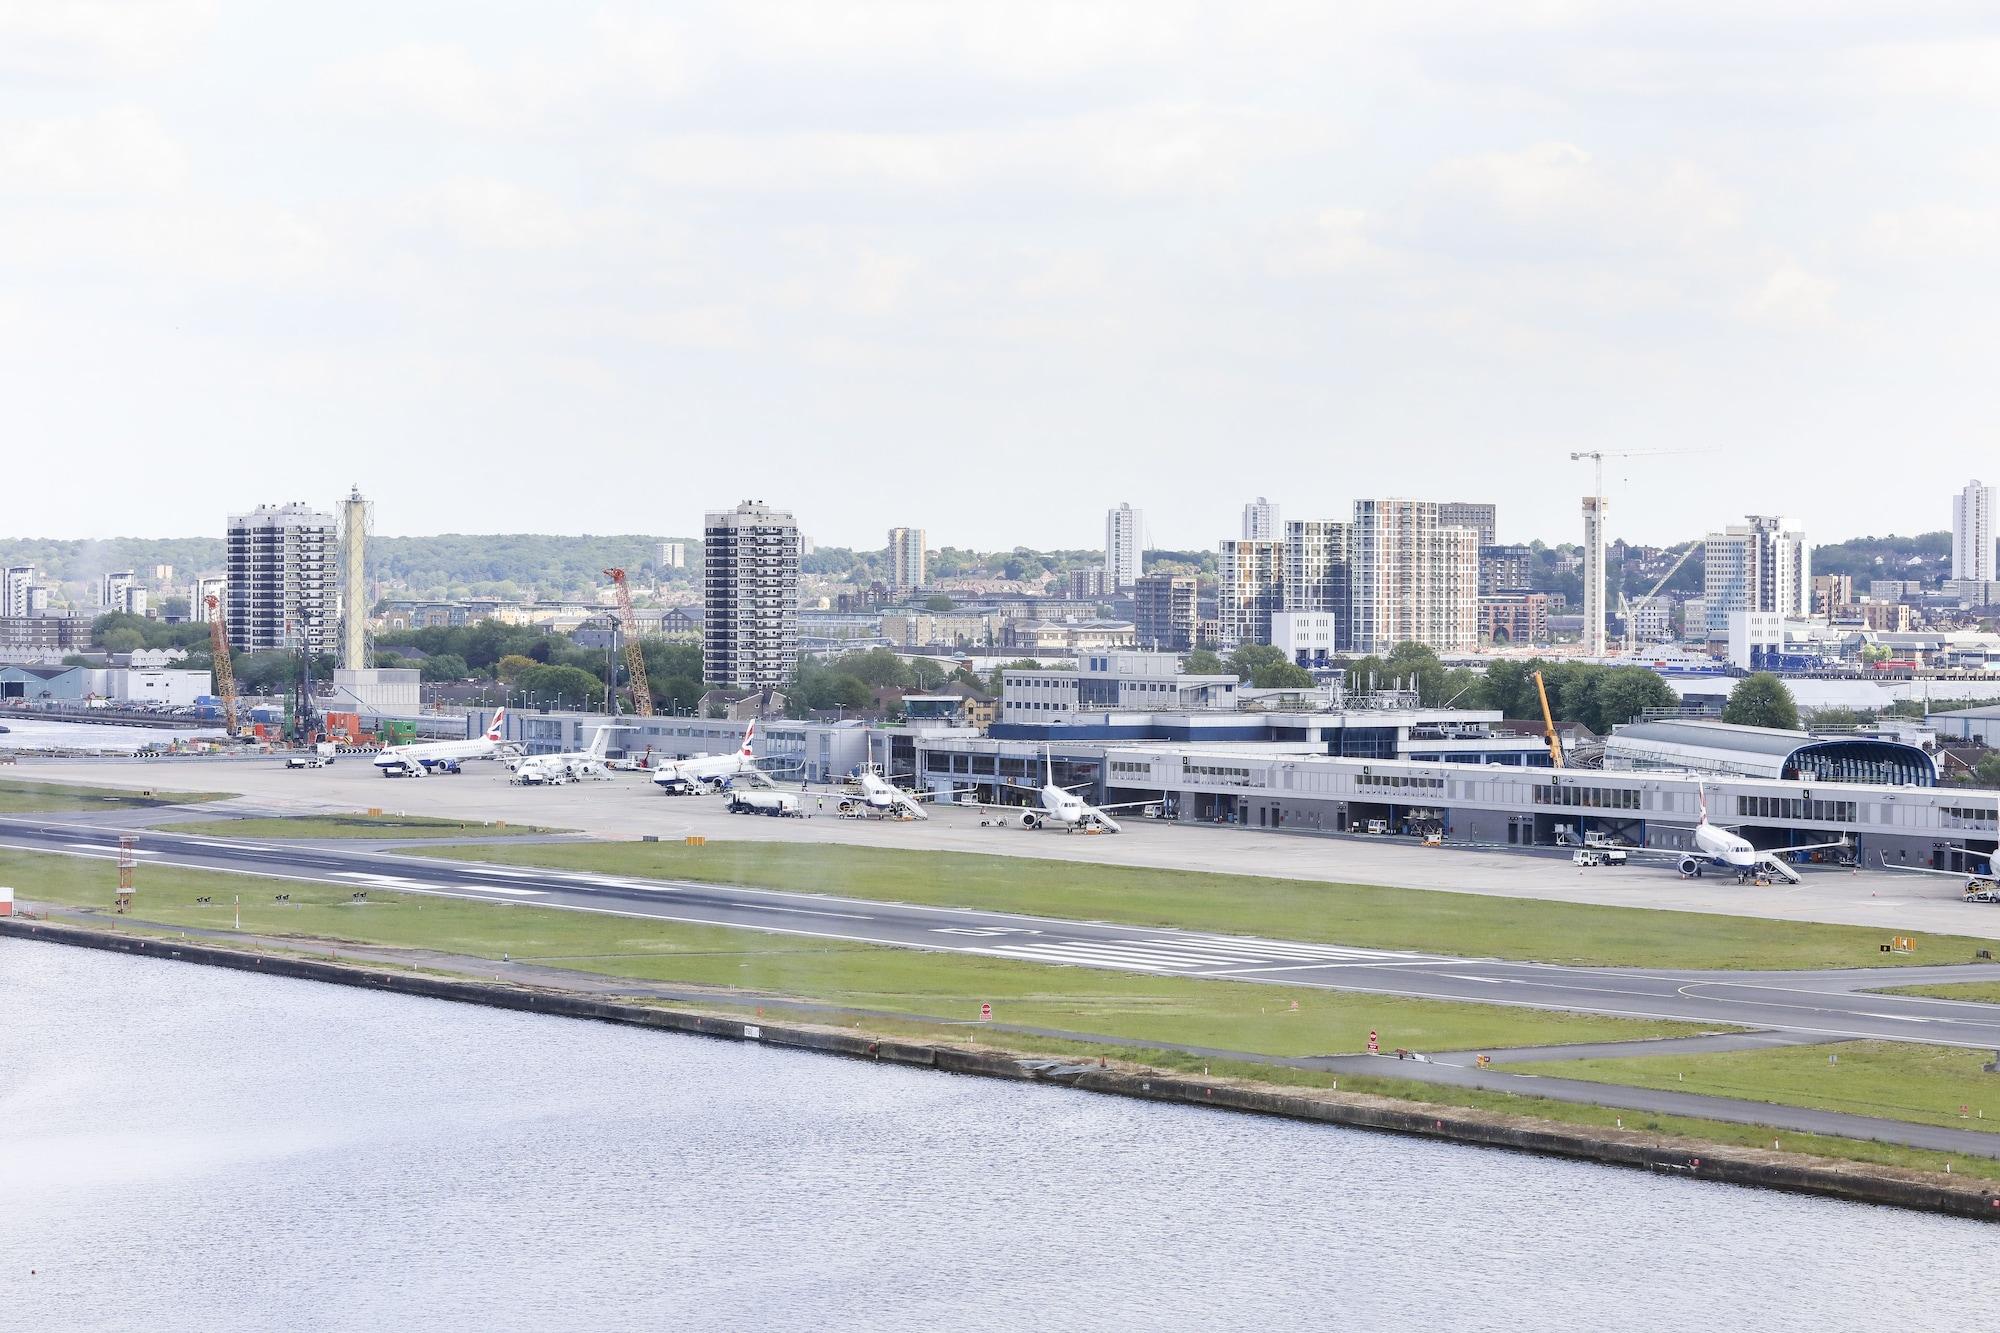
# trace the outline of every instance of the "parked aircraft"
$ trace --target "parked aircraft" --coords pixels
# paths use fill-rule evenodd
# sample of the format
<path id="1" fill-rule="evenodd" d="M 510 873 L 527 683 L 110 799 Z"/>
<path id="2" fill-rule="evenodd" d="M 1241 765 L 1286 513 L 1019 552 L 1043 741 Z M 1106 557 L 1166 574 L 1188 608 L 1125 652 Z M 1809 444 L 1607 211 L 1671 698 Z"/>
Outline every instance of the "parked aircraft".
<path id="1" fill-rule="evenodd" d="M 1740 883 L 1767 873 L 1794 885 L 1802 881 L 1797 871 L 1779 855 L 1851 847 L 1847 840 L 1766 850 L 1758 849 L 1740 835 L 1709 821 L 1705 787 L 1698 786 L 1700 818 L 1692 830 L 1693 849 L 1681 853 L 1667 849 L 1627 848 L 1630 855 L 1666 857 L 1674 860 L 1683 878 L 1701 877 L 1710 867 L 1733 871 Z"/>
<path id="2" fill-rule="evenodd" d="M 1022 784 L 1014 784 L 1020 789 L 1037 791 L 1041 804 L 1040 809 L 1011 806 L 996 806 L 967 799 L 960 800 L 958 804 L 1003 812 L 1009 816 L 1018 816 L 1023 827 L 1037 829 L 1054 824 L 1071 832 L 1082 831 L 1122 832 L 1121 826 L 1110 816 L 1109 811 L 1131 808 L 1158 808 L 1158 801 L 1139 801 L 1096 807 L 1075 794 L 1075 790 L 1092 784 L 1077 784 L 1073 787 L 1063 787 L 1054 783 L 1051 751 L 1045 746 L 1045 783 L 1038 789 Z"/>
<path id="3" fill-rule="evenodd" d="M 377 756 L 372 763 L 387 777 L 424 777 L 434 766 L 454 767 L 463 760 L 489 758 L 512 746 L 503 744 L 501 736 L 506 709 L 502 708 L 496 712 L 487 730 L 482 736 L 463 740 L 424 742 L 394 747 Z"/>
<path id="4" fill-rule="evenodd" d="M 855 777 L 861 792 L 856 795 L 843 796 L 837 808 L 841 814 L 877 813 L 894 817 L 924 820 L 930 818 L 921 805 L 926 796 L 900 788 L 871 769 L 863 768 Z"/>
<path id="5" fill-rule="evenodd" d="M 582 751 L 535 755 L 521 759 L 515 767 L 514 781 L 520 785 L 549 785 L 560 782 L 588 779 L 608 780 L 611 774 L 606 762 L 609 738 L 612 731 L 633 729 L 629 727 L 606 725 L 595 729 L 588 747 Z"/>
<path id="6" fill-rule="evenodd" d="M 754 718 L 747 726 L 740 746 L 734 753 L 719 755 L 703 755 L 663 762 L 654 771 L 653 782 L 668 792 L 715 792 L 737 779 L 747 779 L 756 785 L 774 786 L 766 772 L 755 764 L 751 749 L 757 724 Z"/>

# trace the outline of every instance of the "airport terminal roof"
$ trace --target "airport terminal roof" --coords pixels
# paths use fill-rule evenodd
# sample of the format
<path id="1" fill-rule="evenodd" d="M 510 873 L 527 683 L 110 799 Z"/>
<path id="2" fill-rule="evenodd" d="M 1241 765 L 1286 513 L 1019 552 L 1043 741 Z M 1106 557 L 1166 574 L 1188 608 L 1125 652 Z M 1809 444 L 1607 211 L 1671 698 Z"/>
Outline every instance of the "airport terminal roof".
<path id="1" fill-rule="evenodd" d="M 1816 737 L 1807 732 L 1743 726 L 1702 719 L 1676 719 L 1636 723 L 1617 729 L 1607 741 L 1604 760 L 1606 769 L 1669 769 L 1777 779 L 1814 779 L 1894 785 L 1936 785 L 1936 762 L 1922 748 L 1900 742 L 1854 736 Z"/>

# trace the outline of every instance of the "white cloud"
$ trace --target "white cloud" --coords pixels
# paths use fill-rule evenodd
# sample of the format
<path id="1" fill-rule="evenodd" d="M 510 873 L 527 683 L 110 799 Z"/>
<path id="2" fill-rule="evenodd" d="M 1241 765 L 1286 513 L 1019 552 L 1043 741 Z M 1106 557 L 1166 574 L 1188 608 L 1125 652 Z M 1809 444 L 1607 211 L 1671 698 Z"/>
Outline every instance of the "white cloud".
<path id="1" fill-rule="evenodd" d="M 149 110 L 127 106 L 111 108 L 88 116 L 0 124 L 0 197 L 46 194 L 71 195 L 113 195 L 174 189 L 186 179 L 186 153 Z"/>
<path id="2" fill-rule="evenodd" d="M 1593 243 L 1610 249 L 1697 245 L 1738 226 L 1741 216 L 1740 198 L 1699 165 L 1683 160 L 1607 164 L 1579 146 L 1565 142 L 1544 142 L 1519 151 L 1491 153 L 1445 161 L 1434 173 L 1434 182 L 1445 208 L 1463 211 L 1457 220 L 1474 228 L 1499 224 L 1525 234 Z"/>
<path id="3" fill-rule="evenodd" d="M 1365 210 L 1354 208 L 1330 208 L 1304 218 L 1291 220 L 1277 228 L 1266 245 L 1266 268 L 1280 276 L 1323 276 L 1379 269 L 1393 258 L 1378 242 L 1375 235 L 1379 222 Z"/>
<path id="4" fill-rule="evenodd" d="M 0 68 L 40 79 L 119 76 L 172 66 L 212 26 L 218 8 L 213 0 L 0 0 Z"/>
<path id="5" fill-rule="evenodd" d="M 1835 319 L 1834 303 L 1840 284 L 1833 279 L 1807 271 L 1791 260 L 1785 260 L 1772 269 L 1755 291 L 1748 296 L 1741 306 L 1742 315 L 1753 322 L 1777 325 L 1807 326 L 1829 324 Z"/>
<path id="6" fill-rule="evenodd" d="M 503 73 L 482 65 L 464 46 L 448 43 L 407 43 L 335 63 L 321 73 L 319 83 L 326 101 L 351 114 L 390 120 L 415 116 L 464 128 L 488 130 L 532 124 L 553 99 L 549 86 L 517 71 Z"/>
<path id="7" fill-rule="evenodd" d="M 796 193 L 851 187 L 938 193 L 988 188 L 1043 189 L 1123 195 L 1168 194 L 1233 188 L 1246 170 L 1299 150 L 1318 136 L 1312 127 L 1249 112 L 1187 105 L 1154 105 L 1055 119 L 1010 122 L 1003 128 L 924 130 L 834 130 L 772 133 L 698 132 L 663 136 L 637 151 L 636 164 L 649 177 L 673 190 Z"/>

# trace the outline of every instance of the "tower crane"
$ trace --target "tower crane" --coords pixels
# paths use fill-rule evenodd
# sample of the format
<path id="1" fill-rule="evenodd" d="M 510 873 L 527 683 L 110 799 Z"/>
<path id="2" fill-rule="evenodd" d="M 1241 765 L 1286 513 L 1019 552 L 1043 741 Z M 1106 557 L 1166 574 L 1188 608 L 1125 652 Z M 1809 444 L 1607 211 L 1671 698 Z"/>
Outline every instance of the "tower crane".
<path id="1" fill-rule="evenodd" d="M 235 685 L 223 611 L 217 596 L 209 595 L 205 600 L 210 613 L 211 641 L 214 680 L 222 701 L 225 730 L 228 737 L 235 738 L 239 733 Z"/>
<path id="2" fill-rule="evenodd" d="M 624 642 L 624 650 L 635 714 L 645 718 L 655 713 L 625 569 L 611 568 L 603 571 L 615 585 Z M 610 687 L 615 691 L 615 681 Z"/>
<path id="3" fill-rule="evenodd" d="M 1571 461 L 1592 460 L 1594 467 L 1593 492 L 1584 501 L 1586 543 L 1583 592 L 1584 608 L 1583 642 L 1585 654 L 1602 657 L 1606 652 L 1605 557 L 1607 508 L 1603 490 L 1603 463 L 1606 458 L 1619 459 L 1642 458 L 1713 452 L 1707 449 L 1686 450 L 1616 451 L 1595 450 L 1570 451 Z"/>
<path id="4" fill-rule="evenodd" d="M 1681 568 L 1698 547 L 1704 544 L 1699 540 L 1691 541 L 1665 573 L 1644 596 L 1627 608 L 1621 589 L 1621 613 L 1625 620 L 1624 653 L 1629 656 L 1634 652 L 1634 617 L 1636 612 L 1656 597 L 1664 586 Z"/>

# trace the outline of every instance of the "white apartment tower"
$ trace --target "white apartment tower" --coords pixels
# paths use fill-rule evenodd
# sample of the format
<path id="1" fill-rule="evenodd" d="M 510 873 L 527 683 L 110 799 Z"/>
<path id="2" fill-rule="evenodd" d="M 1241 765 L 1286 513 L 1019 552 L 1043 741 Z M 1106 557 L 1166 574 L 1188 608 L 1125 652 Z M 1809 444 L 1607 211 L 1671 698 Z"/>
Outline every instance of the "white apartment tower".
<path id="1" fill-rule="evenodd" d="M 1607 631 L 1606 579 L 1608 500 L 1602 496 L 1587 496 L 1582 499 L 1584 530 L 1582 576 L 1583 625 L 1582 646 L 1585 656 L 1602 657 L 1608 652 Z"/>
<path id="2" fill-rule="evenodd" d="M 747 500 L 730 511 L 711 511 L 705 515 L 703 656 L 705 678 L 710 684 L 749 687 L 781 686 L 792 678 L 799 649 L 799 582 L 802 540 L 792 512 Z"/>
<path id="3" fill-rule="evenodd" d="M 215 597 L 219 608 L 226 612 L 228 604 L 226 580 L 220 576 L 206 576 L 195 579 L 189 614 L 191 621 L 206 624 L 214 621 L 215 613 L 208 608 L 208 598 Z"/>
<path id="4" fill-rule="evenodd" d="M 1128 503 L 1121 503 L 1118 507 L 1107 512 L 1104 567 L 1107 592 L 1124 592 L 1132 589 L 1141 573 L 1144 537 L 1144 511 L 1135 509 Z"/>
<path id="5" fill-rule="evenodd" d="M 905 595 L 921 587 L 926 583 L 926 531 L 920 528 L 898 527 L 889 530 L 886 555 L 889 575 L 888 581 L 893 594 Z"/>
<path id="6" fill-rule="evenodd" d="M 1992 581 L 1996 576 L 1995 488 L 1983 485 L 1975 478 L 1953 499 L 1953 579 Z"/>
<path id="7" fill-rule="evenodd" d="M 1269 643 L 1271 639 L 1271 615 L 1283 607 L 1285 542 L 1279 541 L 1225 540 L 1219 543 L 1217 602 L 1218 632 L 1221 647 L 1227 650 L 1245 643 Z"/>
<path id="8" fill-rule="evenodd" d="M 29 615 L 30 590 L 36 585 L 36 571 L 34 566 L 23 564 L 6 567 L 0 574 L 0 615 L 19 618 Z"/>
<path id="9" fill-rule="evenodd" d="M 1478 643 L 1478 530 L 1441 524 L 1438 503 L 1400 499 L 1356 500 L 1348 537 L 1352 616 L 1349 649 L 1359 653 L 1386 654 L 1406 640 L 1422 643 L 1441 653 L 1474 651 Z"/>
<path id="10" fill-rule="evenodd" d="M 1243 507 L 1241 539 L 1252 541 L 1267 541 L 1281 539 L 1279 506 L 1261 496 Z"/>
<path id="11" fill-rule="evenodd" d="M 282 506 L 260 506 L 250 513 L 229 515 L 226 543 L 227 579 L 227 630 L 231 649 L 242 652 L 293 650 L 302 645 L 314 653 L 326 651 L 338 641 L 339 540 L 333 515 L 294 501 Z"/>
<path id="12" fill-rule="evenodd" d="M 1732 612 L 1764 612 L 1804 618 L 1811 614 L 1811 547 L 1804 534 L 1787 518 L 1751 515 L 1743 525 L 1731 525 L 1722 532 L 1707 534 L 1704 547 L 1705 561 L 1703 607 L 1708 638 L 1727 638 Z"/>
<path id="13" fill-rule="evenodd" d="M 662 541 L 657 544 L 655 566 L 658 570 L 680 569 L 686 567 L 686 543 L 678 541 Z"/>

